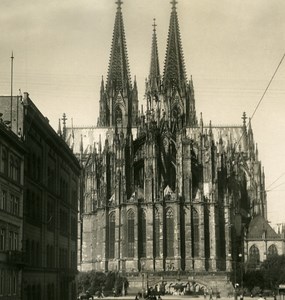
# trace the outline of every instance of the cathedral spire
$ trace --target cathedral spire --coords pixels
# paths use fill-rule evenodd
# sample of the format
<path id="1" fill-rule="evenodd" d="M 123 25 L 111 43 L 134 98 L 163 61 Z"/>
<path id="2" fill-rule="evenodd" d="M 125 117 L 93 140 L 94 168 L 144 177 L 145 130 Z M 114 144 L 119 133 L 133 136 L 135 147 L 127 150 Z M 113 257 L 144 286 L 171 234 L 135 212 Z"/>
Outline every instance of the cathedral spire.
<path id="1" fill-rule="evenodd" d="M 123 3 L 121 0 L 116 1 L 117 6 L 117 10 L 115 19 L 115 23 L 113 33 L 112 43 L 111 50 L 107 80 L 107 89 L 112 86 L 116 91 L 121 90 L 126 87 L 129 88 L 131 87 L 130 73 L 129 68 L 129 64 L 128 59 L 126 42 L 124 26 L 123 20 L 122 9 L 121 7 Z"/>
<path id="2" fill-rule="evenodd" d="M 153 19 L 153 30 L 152 43 L 151 60 L 150 69 L 149 80 L 151 92 L 155 92 L 158 90 L 160 83 L 160 73 L 159 60 L 158 53 L 157 38 L 156 29 L 157 25 L 156 23 L 156 19 Z"/>
<path id="3" fill-rule="evenodd" d="M 173 0 L 171 1 L 172 7 L 168 36 L 166 54 L 164 69 L 164 79 L 163 77 L 164 88 L 173 87 L 173 86 L 180 87 L 183 83 L 187 81 L 187 77 L 186 75 L 184 59 L 181 40 L 179 26 L 177 11 L 176 9 L 177 1 Z"/>

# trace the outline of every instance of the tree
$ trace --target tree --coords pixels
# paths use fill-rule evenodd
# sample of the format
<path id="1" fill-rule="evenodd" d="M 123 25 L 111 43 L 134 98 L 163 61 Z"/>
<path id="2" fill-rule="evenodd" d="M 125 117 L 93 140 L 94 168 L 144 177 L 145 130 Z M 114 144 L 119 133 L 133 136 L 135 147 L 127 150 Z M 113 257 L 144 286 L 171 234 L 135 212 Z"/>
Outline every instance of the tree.
<path id="1" fill-rule="evenodd" d="M 93 296 L 99 292 L 101 293 L 104 289 L 107 293 L 110 292 L 115 291 L 116 295 L 122 295 L 123 285 L 126 292 L 129 284 L 126 277 L 123 276 L 117 272 L 110 272 L 106 273 L 93 271 L 85 272 L 80 272 L 77 277 L 78 289 L 79 292 L 84 292 L 88 290 Z"/>
<path id="2" fill-rule="evenodd" d="M 271 289 L 275 289 L 277 288 L 279 284 L 285 283 L 285 255 L 271 255 L 262 263 L 261 267 L 261 271 L 263 274 L 264 279 L 265 283 L 265 287 Z"/>
<path id="3" fill-rule="evenodd" d="M 78 289 L 79 292 L 84 292 L 88 290 L 93 295 L 99 291 L 101 291 L 103 286 L 105 285 L 106 278 L 105 274 L 101 272 L 97 272 L 93 270 L 92 271 L 84 272 L 80 272 L 77 277 Z"/>
<path id="4" fill-rule="evenodd" d="M 264 280 L 263 273 L 259 270 L 251 270 L 247 272 L 246 272 L 243 279 L 244 281 L 244 285 L 252 294 L 256 294 L 257 292 L 253 290 L 263 289 L 264 287 Z"/>
<path id="5" fill-rule="evenodd" d="M 90 282 L 88 272 L 80 272 L 77 277 L 78 289 L 78 291 L 79 293 L 84 292 L 90 287 Z"/>

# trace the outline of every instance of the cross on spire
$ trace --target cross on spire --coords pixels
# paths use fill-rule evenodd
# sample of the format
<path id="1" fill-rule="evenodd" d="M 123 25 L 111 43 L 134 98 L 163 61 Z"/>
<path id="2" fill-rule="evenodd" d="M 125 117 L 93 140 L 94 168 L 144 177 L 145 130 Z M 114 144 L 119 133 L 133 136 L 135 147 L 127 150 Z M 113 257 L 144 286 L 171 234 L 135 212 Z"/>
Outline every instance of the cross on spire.
<path id="1" fill-rule="evenodd" d="M 172 0 L 170 3 L 172 4 L 172 9 L 175 9 L 178 2 L 176 0 Z"/>
<path id="2" fill-rule="evenodd" d="M 153 26 L 152 24 L 153 28 L 153 31 L 156 31 L 157 23 L 156 25 L 156 20 L 154 17 L 153 22 Z"/>
<path id="3" fill-rule="evenodd" d="M 246 126 L 246 122 L 247 118 L 245 111 L 242 116 L 243 124 L 245 126 Z"/>
<path id="4" fill-rule="evenodd" d="M 121 9 L 122 4 L 123 4 L 122 0 L 117 0 L 116 3 L 118 7 L 116 8 Z"/>

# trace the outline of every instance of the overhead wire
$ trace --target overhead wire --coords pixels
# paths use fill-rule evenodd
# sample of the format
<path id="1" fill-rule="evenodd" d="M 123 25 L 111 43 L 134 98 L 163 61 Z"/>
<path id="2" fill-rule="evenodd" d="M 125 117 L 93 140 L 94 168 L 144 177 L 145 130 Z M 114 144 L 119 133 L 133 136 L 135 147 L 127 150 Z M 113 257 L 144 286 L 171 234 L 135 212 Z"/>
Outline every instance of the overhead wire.
<path id="1" fill-rule="evenodd" d="M 266 192 L 270 192 L 281 186 L 285 184 L 285 182 L 282 183 L 271 189 L 267 190 L 266 191 Z"/>
<path id="2" fill-rule="evenodd" d="M 283 173 L 275 180 L 273 180 L 275 181 L 271 183 L 267 188 L 267 190 L 277 182 L 281 177 L 285 175 L 285 172 Z"/>
<path id="3" fill-rule="evenodd" d="M 252 114 L 249 121 L 248 122 L 246 126 L 247 127 L 248 127 L 251 121 L 255 115 L 257 110 L 259 107 L 264 98 L 270 86 L 282 63 L 285 57 L 285 53 L 284 53 L 275 70 L 269 81 L 269 82 L 266 87 L 261 97 Z M 238 141 L 236 144 L 236 148 L 238 146 L 244 135 L 245 131 L 244 130 Z"/>

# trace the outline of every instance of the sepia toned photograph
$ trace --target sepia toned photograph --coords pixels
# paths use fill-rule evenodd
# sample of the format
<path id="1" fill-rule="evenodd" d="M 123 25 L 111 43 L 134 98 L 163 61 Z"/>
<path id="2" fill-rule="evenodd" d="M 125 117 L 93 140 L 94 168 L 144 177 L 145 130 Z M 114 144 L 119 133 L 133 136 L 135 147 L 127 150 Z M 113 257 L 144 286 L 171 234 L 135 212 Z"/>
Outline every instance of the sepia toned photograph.
<path id="1" fill-rule="evenodd" d="M 285 4 L 284 0 L 218 0 L 49 0 L 2 0 L 0 6 L 0 240 L 0 300 L 75 300 L 100 298 L 129 300 L 230 299 L 285 300 L 285 120 Z"/>

